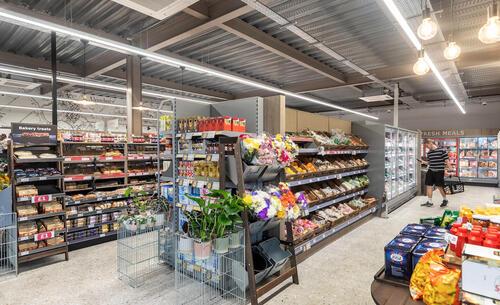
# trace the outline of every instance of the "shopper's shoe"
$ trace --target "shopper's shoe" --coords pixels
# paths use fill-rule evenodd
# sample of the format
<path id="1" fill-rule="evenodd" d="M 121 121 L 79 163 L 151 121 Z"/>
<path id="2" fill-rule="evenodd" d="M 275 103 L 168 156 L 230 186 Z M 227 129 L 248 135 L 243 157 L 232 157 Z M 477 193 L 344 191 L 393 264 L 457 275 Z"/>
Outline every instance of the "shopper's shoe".
<path id="1" fill-rule="evenodd" d="M 448 204 L 448 200 L 444 199 L 441 204 L 440 207 L 446 207 Z"/>
<path id="2" fill-rule="evenodd" d="M 421 204 L 421 206 L 432 207 L 433 205 L 433 203 L 428 201 L 425 203 Z"/>

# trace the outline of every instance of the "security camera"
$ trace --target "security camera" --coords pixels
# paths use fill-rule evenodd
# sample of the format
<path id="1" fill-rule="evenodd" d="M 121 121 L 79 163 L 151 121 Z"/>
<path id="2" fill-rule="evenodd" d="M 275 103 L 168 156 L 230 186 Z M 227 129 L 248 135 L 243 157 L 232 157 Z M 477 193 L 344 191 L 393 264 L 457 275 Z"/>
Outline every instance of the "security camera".
<path id="1" fill-rule="evenodd" d="M 487 102 L 485 101 L 484 101 L 480 103 L 482 104 L 480 105 L 487 106 Z"/>

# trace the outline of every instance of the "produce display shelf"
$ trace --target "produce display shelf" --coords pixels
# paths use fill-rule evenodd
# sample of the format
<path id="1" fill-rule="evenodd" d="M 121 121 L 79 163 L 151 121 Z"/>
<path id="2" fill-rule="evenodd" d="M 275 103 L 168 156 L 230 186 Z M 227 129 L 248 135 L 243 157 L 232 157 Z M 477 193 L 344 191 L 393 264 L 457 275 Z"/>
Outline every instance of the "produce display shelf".
<path id="1" fill-rule="evenodd" d="M 130 198 L 123 194 L 121 195 L 105 196 L 101 197 L 97 197 L 93 199 L 83 200 L 77 200 L 75 201 L 71 199 L 66 199 L 66 206 L 72 206 L 84 204 L 95 203 L 105 201 L 117 200 L 122 199 L 126 199 Z M 144 195 L 145 196 L 151 195 L 155 193 L 155 191 L 146 191 Z M 139 191 L 138 192 L 133 194 L 137 195 L 140 195 Z"/>
<path id="2" fill-rule="evenodd" d="M 299 180 L 287 181 L 288 185 L 291 187 L 296 186 L 313 183 L 329 180 L 334 179 L 339 179 L 344 177 L 349 176 L 365 173 L 369 170 L 365 169 L 359 169 L 361 170 L 348 171 L 329 175 L 316 177 L 308 178 Z"/>
<path id="3" fill-rule="evenodd" d="M 111 232 L 98 234 L 93 236 L 68 241 L 68 245 L 71 245 L 80 243 L 97 239 L 112 236 L 116 236 L 117 234 L 116 230 Z"/>
<path id="4" fill-rule="evenodd" d="M 178 153 L 176 156 L 177 159 L 193 160 L 194 159 L 205 159 L 207 158 L 216 161 L 218 160 L 219 154 L 215 154 L 197 153 Z"/>
<path id="5" fill-rule="evenodd" d="M 152 146 L 157 146 L 158 143 L 151 142 L 147 142 L 137 143 L 131 142 L 133 143 L 127 143 L 127 145 L 135 145 Z M 162 145 L 167 145 L 164 143 L 160 143 L 160 147 Z"/>
<path id="6" fill-rule="evenodd" d="M 293 136 L 291 136 L 290 139 L 294 142 L 314 142 L 313 138 L 309 137 Z"/>
<path id="7" fill-rule="evenodd" d="M 249 133 L 242 132 L 228 131 L 207 131 L 203 132 L 197 132 L 177 133 L 176 136 L 178 138 L 185 138 L 189 139 L 193 137 L 212 138 L 216 136 L 237 137 L 245 134 L 252 135 Z"/>
<path id="8" fill-rule="evenodd" d="M 133 177 L 150 176 L 155 175 L 159 172 L 143 172 L 139 173 L 127 173 L 127 176 L 129 177 Z"/>
<path id="9" fill-rule="evenodd" d="M 152 159 L 156 159 L 158 157 L 155 155 L 145 155 L 143 156 L 128 156 L 127 159 L 129 161 L 148 161 Z"/>
<path id="10" fill-rule="evenodd" d="M 15 156 L 14 161 L 19 164 L 30 163 L 50 163 L 63 161 L 63 159 L 62 157 L 50 158 L 41 158 L 25 159 L 21 159 L 16 157 Z"/>
<path id="11" fill-rule="evenodd" d="M 63 193 L 54 193 L 52 194 L 40 194 L 35 196 L 21 197 L 16 198 L 16 203 L 33 203 L 37 202 L 38 203 L 51 201 L 56 198 L 60 198 L 65 196 L 65 194 Z"/>
<path id="12" fill-rule="evenodd" d="M 95 160 L 97 162 L 104 163 L 117 162 L 125 162 L 126 160 L 126 158 L 124 157 L 96 157 Z"/>
<path id="13" fill-rule="evenodd" d="M 63 162 L 66 163 L 90 163 L 95 161 L 95 156 L 65 156 Z"/>
<path id="14" fill-rule="evenodd" d="M 74 182 L 81 181 L 88 181 L 93 179 L 93 175 L 65 175 L 64 178 L 64 182 L 69 182 L 76 181 Z"/>
<path id="15" fill-rule="evenodd" d="M 377 209 L 376 207 L 372 207 L 362 212 L 355 216 L 350 218 L 345 221 L 326 231 L 310 239 L 295 247 L 296 255 L 307 251 L 320 242 L 329 237 L 337 233 L 360 220 L 374 213 Z"/>
<path id="16" fill-rule="evenodd" d="M 93 188 L 91 187 L 87 188 L 73 189 L 65 189 L 65 192 L 68 193 L 78 192 L 89 191 L 93 190 Z"/>
<path id="17" fill-rule="evenodd" d="M 86 145 L 124 145 L 127 143 L 121 142 L 79 142 L 63 141 L 62 144 L 69 144 Z"/>
<path id="18" fill-rule="evenodd" d="M 125 173 L 120 173 L 118 174 L 108 174 L 94 175 L 94 179 L 97 180 L 102 180 L 115 179 L 119 179 L 127 177 Z"/>
<path id="19" fill-rule="evenodd" d="M 352 154 L 350 155 L 364 154 L 368 153 L 368 150 L 364 149 L 358 149 L 360 150 L 355 149 L 353 150 L 326 150 L 322 153 L 320 154 L 325 155 L 335 155 Z"/>
<path id="20" fill-rule="evenodd" d="M 109 222 L 104 222 L 92 224 L 87 225 L 80 227 L 76 227 L 68 228 L 67 231 L 69 233 L 80 231 L 93 228 L 102 226 L 108 224 L 112 224 L 116 222 L 117 221 L 107 221 Z"/>
<path id="21" fill-rule="evenodd" d="M 64 210 L 63 212 L 59 212 L 51 213 L 40 214 L 29 216 L 18 217 L 18 222 L 22 222 L 35 220 L 48 218 L 53 217 L 61 216 L 65 215 L 65 214 Z"/>
<path id="22" fill-rule="evenodd" d="M 355 197 L 363 195 L 368 192 L 367 191 L 366 187 L 365 189 L 349 194 L 341 196 L 331 200 L 315 205 L 309 208 L 304 210 L 306 214 L 329 206 Z"/>
<path id="23" fill-rule="evenodd" d="M 86 212 L 82 212 L 75 215 L 67 215 L 67 220 L 74 219 L 85 217 L 98 215 L 116 212 L 126 209 L 129 206 L 125 206 L 121 207 L 107 209 Z"/>
<path id="24" fill-rule="evenodd" d="M 34 249 L 35 250 L 25 251 L 19 252 L 18 256 L 21 257 L 29 256 L 30 255 L 37 254 L 42 252 L 46 252 L 52 250 L 65 247 L 67 246 L 66 242 L 56 245 L 50 246 Z"/>
<path id="25" fill-rule="evenodd" d="M 34 235 L 30 235 L 32 236 L 28 236 L 18 237 L 18 242 L 26 241 L 30 240 L 32 240 L 34 239 Z M 66 232 L 66 230 L 55 230 L 54 232 L 54 236 L 57 236 Z"/>
<path id="26" fill-rule="evenodd" d="M 125 184 L 113 184 L 111 185 L 107 185 L 97 186 L 95 187 L 96 191 L 98 189 L 107 189 L 115 187 L 118 188 L 122 188 L 128 186 Z"/>
<path id="27" fill-rule="evenodd" d="M 58 180 L 63 178 L 63 176 L 61 175 L 52 175 L 50 176 L 45 176 L 33 177 L 29 177 L 15 178 L 17 184 L 18 183 L 35 182 L 53 180 Z"/>

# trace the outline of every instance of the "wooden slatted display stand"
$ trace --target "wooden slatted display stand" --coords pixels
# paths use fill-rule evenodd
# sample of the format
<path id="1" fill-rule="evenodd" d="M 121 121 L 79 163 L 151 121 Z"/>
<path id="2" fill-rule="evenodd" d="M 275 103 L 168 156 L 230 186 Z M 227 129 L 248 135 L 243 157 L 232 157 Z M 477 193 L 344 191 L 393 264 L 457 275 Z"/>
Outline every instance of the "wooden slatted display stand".
<path id="1" fill-rule="evenodd" d="M 246 209 L 242 216 L 243 220 L 243 224 L 245 231 L 245 252 L 246 268 L 248 275 L 248 294 L 252 305 L 259 305 L 259 298 L 263 296 L 270 291 L 284 282 L 291 277 L 294 284 L 299 284 L 299 280 L 297 267 L 297 263 L 293 241 L 292 223 L 288 221 L 285 222 L 286 230 L 286 241 L 281 241 L 292 254 L 289 260 L 289 266 L 279 272 L 277 276 L 273 276 L 263 281 L 262 284 L 257 285 L 255 276 L 250 233 L 249 213 Z M 245 184 L 240 139 L 239 137 L 227 137 L 219 139 L 219 160 L 221 160 L 219 168 L 221 180 L 221 189 L 226 189 L 226 179 L 222 178 L 226 176 L 226 162 L 223 162 L 228 154 L 226 150 L 226 145 L 232 145 L 234 148 L 234 157 L 236 161 L 236 173 L 238 178 L 238 182 L 236 186 L 237 190 L 239 196 L 245 196 Z"/>

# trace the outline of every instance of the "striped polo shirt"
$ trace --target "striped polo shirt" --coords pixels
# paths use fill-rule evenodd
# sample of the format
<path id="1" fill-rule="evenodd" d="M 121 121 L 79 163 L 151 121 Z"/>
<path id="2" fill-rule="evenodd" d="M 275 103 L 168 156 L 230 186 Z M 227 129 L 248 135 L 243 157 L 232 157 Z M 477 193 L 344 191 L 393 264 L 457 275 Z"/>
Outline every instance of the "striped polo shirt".
<path id="1" fill-rule="evenodd" d="M 432 171 L 444 171 L 445 169 L 445 161 L 448 160 L 448 154 L 446 150 L 442 148 L 436 148 L 436 149 L 428 151 L 427 156 L 428 165 L 428 169 Z"/>

